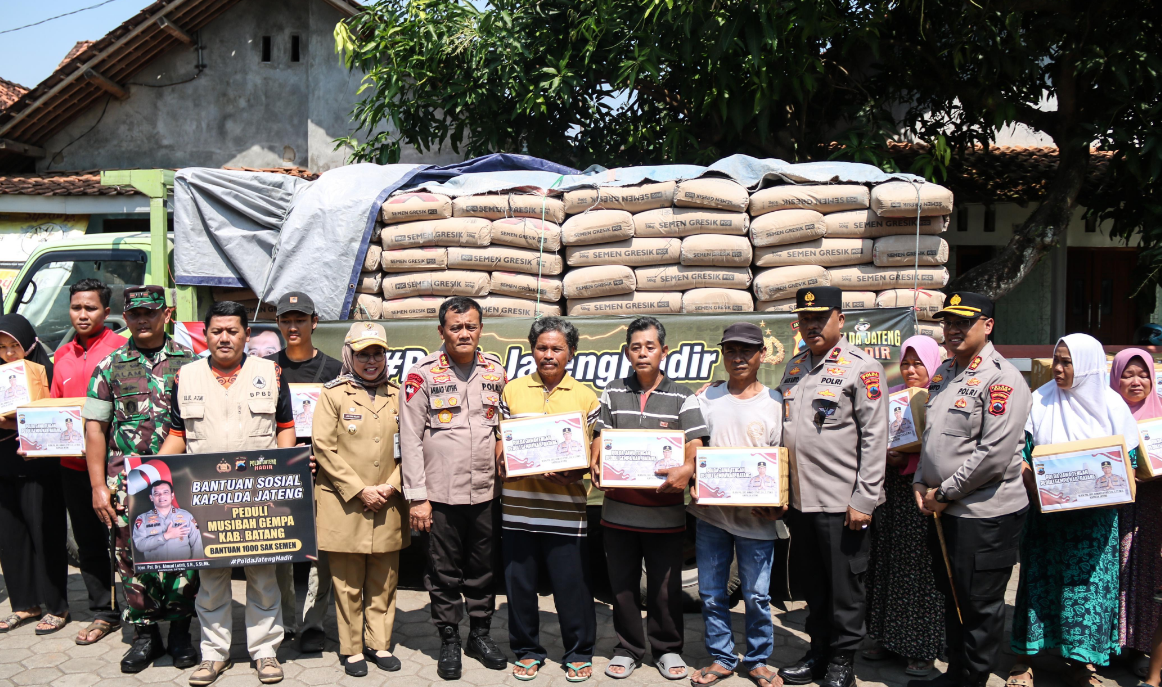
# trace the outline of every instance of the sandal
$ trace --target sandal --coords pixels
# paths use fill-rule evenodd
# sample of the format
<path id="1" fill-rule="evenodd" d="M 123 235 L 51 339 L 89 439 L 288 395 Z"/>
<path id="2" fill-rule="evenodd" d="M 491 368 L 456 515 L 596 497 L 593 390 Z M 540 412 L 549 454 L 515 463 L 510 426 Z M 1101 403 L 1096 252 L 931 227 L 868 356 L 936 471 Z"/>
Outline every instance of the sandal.
<path id="1" fill-rule="evenodd" d="M 40 620 L 35 630 L 35 635 L 49 635 L 57 632 L 65 626 L 69 621 L 68 615 L 63 616 L 59 616 L 51 614 L 46 614 Z M 42 628 L 40 625 L 45 625 L 48 627 Z"/>
<path id="2" fill-rule="evenodd" d="M 860 652 L 863 658 L 870 661 L 879 661 L 886 660 L 892 657 L 892 652 L 881 646 L 870 648 Z"/>
<path id="3" fill-rule="evenodd" d="M 615 656 L 609 663 L 604 673 L 609 677 L 615 679 L 624 679 L 628 677 L 635 671 L 637 664 L 635 660 L 627 656 Z M 622 667 L 625 671 L 621 673 L 613 673 L 610 669 L 614 667 Z"/>
<path id="4" fill-rule="evenodd" d="M 747 677 L 758 687 L 780 687 L 784 684 L 782 678 L 778 676 L 778 672 L 765 665 L 759 665 L 747 672 Z M 767 685 L 762 684 L 767 682 Z"/>
<path id="5" fill-rule="evenodd" d="M 915 677 L 926 677 L 931 671 L 934 666 L 934 661 L 930 660 L 916 659 L 910 659 L 905 669 L 905 674 Z"/>
<path id="6" fill-rule="evenodd" d="M 1010 669 L 1008 678 L 1006 682 L 1006 687 L 1034 687 L 1032 669 L 1022 664 L 1018 663 L 1013 665 Z"/>
<path id="7" fill-rule="evenodd" d="M 514 662 L 513 676 L 520 681 L 530 681 L 536 678 L 539 673 L 539 668 L 543 662 L 537 659 L 525 659 Z M 516 672 L 516 666 L 525 670 L 525 674 L 521 675 Z M 534 667 L 538 669 L 534 672 L 528 672 Z"/>
<path id="8" fill-rule="evenodd" d="M 95 619 L 80 632 L 75 640 L 76 645 L 86 646 L 93 644 L 99 641 L 119 628 L 119 624 L 115 625 L 101 619 Z M 94 631 L 101 633 L 94 639 L 90 639 L 90 634 Z M 86 639 L 80 638 L 82 634 Z"/>
<path id="9" fill-rule="evenodd" d="M 671 680 L 679 680 L 687 678 L 689 674 L 689 668 L 682 658 L 677 653 L 668 653 L 663 655 L 656 661 L 656 667 L 664 678 Z M 679 674 L 673 674 L 671 670 L 679 667 L 683 671 Z"/>
<path id="10" fill-rule="evenodd" d="M 690 679 L 691 683 L 694 687 L 708 687 L 732 675 L 734 671 L 728 670 L 716 662 L 709 666 L 695 671 Z M 713 677 L 712 680 L 705 682 L 698 681 L 699 678 L 709 677 Z"/>
<path id="11" fill-rule="evenodd" d="M 581 676 L 580 671 L 587 667 L 592 668 L 592 662 L 581 662 L 577 663 L 568 663 L 564 665 L 567 671 L 566 681 L 571 682 L 582 682 L 586 681 L 592 677 L 592 672 L 587 676 Z M 571 675 L 567 673 L 572 673 Z"/>
<path id="12" fill-rule="evenodd" d="M 1083 663 L 1074 663 L 1072 664 L 1067 664 L 1067 670 L 1062 676 L 1064 682 L 1071 687 L 1103 687 L 1103 684 L 1097 674 L 1096 670 Z"/>
<path id="13" fill-rule="evenodd" d="M 0 634 L 12 631 L 27 623 L 40 620 L 43 616 L 43 614 L 25 616 L 21 616 L 17 613 L 13 613 L 8 616 L 0 619 L 0 623 L 4 623 L 5 627 L 0 627 Z"/>

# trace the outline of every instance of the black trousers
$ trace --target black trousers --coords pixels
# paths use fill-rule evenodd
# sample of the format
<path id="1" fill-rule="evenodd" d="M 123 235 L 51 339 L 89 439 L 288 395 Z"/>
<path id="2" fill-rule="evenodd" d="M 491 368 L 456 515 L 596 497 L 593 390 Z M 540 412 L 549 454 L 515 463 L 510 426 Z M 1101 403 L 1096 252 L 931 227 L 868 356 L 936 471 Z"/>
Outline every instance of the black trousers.
<path id="1" fill-rule="evenodd" d="M 870 530 L 852 530 L 844 525 L 845 513 L 806 513 L 793 511 L 791 521 L 792 529 L 791 560 L 796 567 L 798 579 L 802 580 L 808 611 L 805 628 L 810 638 L 812 654 L 819 657 L 852 656 L 864 637 L 866 608 L 865 579 L 871 548 Z"/>
<path id="2" fill-rule="evenodd" d="M 484 503 L 469 505 L 451 505 L 431 502 L 433 510 L 427 561 L 424 578 L 425 586 L 430 595 L 432 617 L 437 624 L 461 622 L 466 608 L 470 619 L 477 622 L 491 620 L 495 605 L 495 596 L 493 572 L 499 565 L 494 536 L 499 512 L 499 500 L 495 499 Z"/>
<path id="3" fill-rule="evenodd" d="M 60 500 L 59 474 L 55 469 L 33 477 L 0 477 L 0 561 L 11 607 L 15 611 L 39 607 L 46 613 L 61 616 L 68 615 L 67 589 L 66 510 Z"/>
<path id="4" fill-rule="evenodd" d="M 591 662 L 595 643 L 596 627 L 595 609 L 590 584 L 588 549 L 586 537 L 502 529 L 504 567 L 507 590 L 510 647 L 518 660 L 533 659 L 544 661 L 547 655 L 539 637 L 538 581 L 542 566 L 551 586 L 564 650 L 563 663 Z"/>
<path id="5" fill-rule="evenodd" d="M 613 620 L 618 642 L 613 655 L 629 657 L 640 663 L 645 655 L 647 636 L 654 661 L 668 653 L 682 653 L 684 637 L 684 621 L 682 611 L 682 570 L 684 533 L 644 533 L 605 527 L 603 534 L 607 565 L 613 599 Z M 644 633 L 641 618 L 641 580 L 643 560 L 647 579 L 646 592 L 647 621 Z"/>
<path id="6" fill-rule="evenodd" d="M 88 473 L 62 467 L 60 471 L 63 494 L 74 537 L 78 547 L 81 575 L 87 591 L 90 610 L 96 618 L 115 625 L 119 623 L 119 613 L 113 610 L 111 596 L 110 544 L 109 531 L 99 519 L 92 507 L 92 492 Z"/>
<path id="7" fill-rule="evenodd" d="M 945 617 L 948 658 L 948 674 L 956 683 L 974 685 L 989 674 L 1003 636 L 1005 616 L 1005 593 L 1014 565 L 1018 562 L 1020 541 L 1028 508 L 1020 512 L 995 518 L 969 518 L 943 515 L 940 519 L 948 549 L 948 554 L 963 626 L 958 616 L 934 521 L 929 523 L 928 541 L 937 589 L 944 595 L 946 607 Z"/>

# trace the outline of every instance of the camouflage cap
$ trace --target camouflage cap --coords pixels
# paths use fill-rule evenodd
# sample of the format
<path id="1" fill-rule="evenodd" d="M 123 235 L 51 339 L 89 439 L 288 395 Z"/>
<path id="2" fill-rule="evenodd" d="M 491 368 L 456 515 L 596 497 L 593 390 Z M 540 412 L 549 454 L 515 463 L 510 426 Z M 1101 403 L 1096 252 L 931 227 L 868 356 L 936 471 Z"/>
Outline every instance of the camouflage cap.
<path id="1" fill-rule="evenodd" d="M 163 287 L 154 285 L 126 287 L 124 291 L 124 310 L 127 311 L 136 308 L 161 309 L 166 307 L 165 291 Z"/>

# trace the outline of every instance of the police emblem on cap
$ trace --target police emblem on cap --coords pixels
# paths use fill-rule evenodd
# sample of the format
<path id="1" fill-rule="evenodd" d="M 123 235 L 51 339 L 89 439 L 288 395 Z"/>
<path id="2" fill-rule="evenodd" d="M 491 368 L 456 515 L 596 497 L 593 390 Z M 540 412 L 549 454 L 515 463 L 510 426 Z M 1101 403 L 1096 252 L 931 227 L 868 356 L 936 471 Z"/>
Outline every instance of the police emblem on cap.
<path id="1" fill-rule="evenodd" d="M 950 305 L 956 306 L 960 304 L 962 300 L 959 294 L 954 294 L 949 301 Z"/>
<path id="2" fill-rule="evenodd" d="M 297 303 L 298 301 L 298 297 L 296 296 L 290 296 L 289 298 L 289 302 L 292 303 Z"/>
<path id="3" fill-rule="evenodd" d="M 815 297 L 812 292 L 808 291 L 804 296 L 804 302 L 810 303 L 814 301 Z"/>

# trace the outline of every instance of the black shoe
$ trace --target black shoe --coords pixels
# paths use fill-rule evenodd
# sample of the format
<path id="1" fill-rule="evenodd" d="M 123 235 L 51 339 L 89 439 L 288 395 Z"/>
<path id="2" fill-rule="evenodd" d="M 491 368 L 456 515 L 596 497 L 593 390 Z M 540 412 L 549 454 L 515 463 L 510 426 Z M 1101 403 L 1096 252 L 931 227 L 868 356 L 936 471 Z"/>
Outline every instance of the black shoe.
<path id="1" fill-rule="evenodd" d="M 503 670 L 507 668 L 508 664 L 507 658 L 494 642 L 489 633 L 490 625 L 485 623 L 474 623 L 465 650 L 465 654 L 479 660 L 487 668 L 494 670 Z"/>
<path id="2" fill-rule="evenodd" d="M 853 662 L 851 658 L 833 658 L 828 664 L 824 678 L 819 683 L 819 687 L 853 687 L 855 683 L 854 670 Z"/>
<path id="3" fill-rule="evenodd" d="M 366 661 L 362 658 L 355 662 L 348 662 L 348 656 L 340 655 L 341 661 L 344 667 L 346 674 L 355 677 L 365 677 L 368 673 L 368 667 Z"/>
<path id="4" fill-rule="evenodd" d="M 437 673 L 440 678 L 446 680 L 460 680 L 462 670 L 461 645 L 459 626 L 454 624 L 440 624 L 439 630 L 442 643 L 437 666 Z"/>
<path id="5" fill-rule="evenodd" d="M 159 628 L 155 625 L 135 627 L 135 639 L 130 648 L 123 657 L 120 664 L 122 673 L 132 674 L 141 672 L 156 660 L 167 653 L 162 641 Z"/>
<path id="6" fill-rule="evenodd" d="M 939 674 L 933 678 L 925 679 L 912 679 L 907 682 L 907 687 L 961 687 L 960 682 L 954 678 L 954 669 L 949 669 L 947 672 Z M 987 681 L 987 674 L 984 679 Z"/>
<path id="7" fill-rule="evenodd" d="M 825 660 L 815 654 L 809 653 L 798 662 L 789 666 L 779 669 L 778 673 L 784 683 L 792 685 L 805 685 L 820 679 L 824 677 L 827 671 L 827 665 Z"/>
<path id="8" fill-rule="evenodd" d="M 284 629 L 284 636 L 282 641 L 288 645 L 294 642 L 296 638 L 296 632 L 292 630 L 288 630 Z"/>
<path id="9" fill-rule="evenodd" d="M 318 628 L 308 628 L 299 634 L 300 645 L 299 649 L 301 653 L 318 653 L 324 651 L 325 637 L 325 632 Z"/>
<path id="10" fill-rule="evenodd" d="M 376 664 L 379 669 L 391 672 L 399 671 L 402 666 L 401 662 L 396 656 L 379 657 L 374 649 L 365 648 L 363 653 L 366 659 Z"/>
<path id="11" fill-rule="evenodd" d="M 180 669 L 191 668 L 199 663 L 199 654 L 193 645 L 190 630 L 190 618 L 179 621 L 171 621 L 168 637 L 168 652 L 173 659 L 173 667 Z"/>

